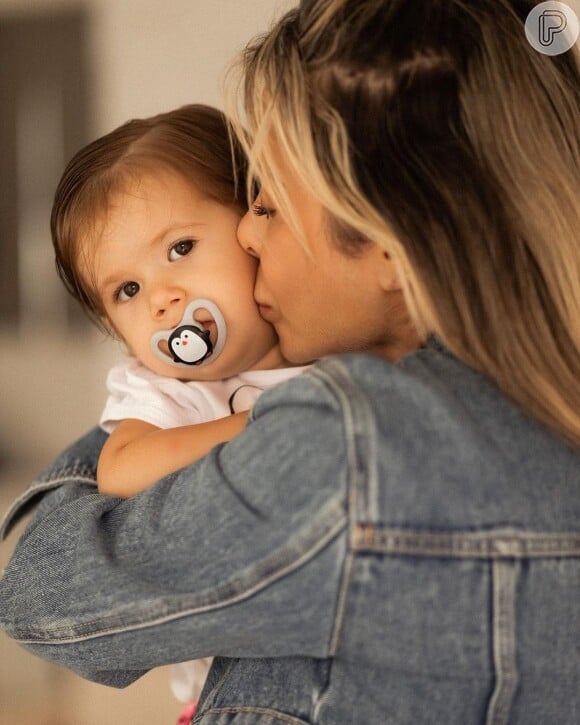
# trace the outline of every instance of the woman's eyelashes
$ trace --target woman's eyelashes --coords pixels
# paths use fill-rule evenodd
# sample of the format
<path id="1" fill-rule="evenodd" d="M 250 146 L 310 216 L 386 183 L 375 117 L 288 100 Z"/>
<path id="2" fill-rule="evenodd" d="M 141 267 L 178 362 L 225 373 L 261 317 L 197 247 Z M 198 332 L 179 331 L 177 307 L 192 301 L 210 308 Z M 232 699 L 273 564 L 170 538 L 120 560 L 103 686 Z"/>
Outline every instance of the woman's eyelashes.
<path id="1" fill-rule="evenodd" d="M 265 205 L 260 201 L 256 201 L 252 206 L 252 211 L 254 215 L 259 216 L 266 216 L 267 219 L 271 219 L 275 214 L 275 210 L 272 208 Z"/>
<path id="2" fill-rule="evenodd" d="M 196 244 L 196 240 L 192 239 L 185 239 L 177 242 L 171 245 L 168 252 L 168 258 L 170 261 L 174 261 L 180 258 L 188 255 L 192 250 Z"/>

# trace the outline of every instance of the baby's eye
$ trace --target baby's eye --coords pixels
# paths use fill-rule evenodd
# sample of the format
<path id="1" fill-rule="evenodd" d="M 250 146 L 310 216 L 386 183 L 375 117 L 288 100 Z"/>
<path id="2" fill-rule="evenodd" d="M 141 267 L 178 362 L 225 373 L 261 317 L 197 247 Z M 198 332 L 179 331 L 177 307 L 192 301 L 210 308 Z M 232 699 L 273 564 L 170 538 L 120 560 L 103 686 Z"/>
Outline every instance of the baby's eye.
<path id="1" fill-rule="evenodd" d="M 182 240 L 172 245 L 169 251 L 168 257 L 170 261 L 174 261 L 180 257 L 186 256 L 190 253 L 193 248 L 195 244 L 195 240 L 191 239 L 185 239 L 187 240 Z"/>
<path id="2" fill-rule="evenodd" d="M 140 285 L 137 282 L 131 281 L 122 284 L 116 291 L 114 296 L 116 301 L 120 302 L 124 302 L 133 297 L 137 294 L 140 289 Z"/>

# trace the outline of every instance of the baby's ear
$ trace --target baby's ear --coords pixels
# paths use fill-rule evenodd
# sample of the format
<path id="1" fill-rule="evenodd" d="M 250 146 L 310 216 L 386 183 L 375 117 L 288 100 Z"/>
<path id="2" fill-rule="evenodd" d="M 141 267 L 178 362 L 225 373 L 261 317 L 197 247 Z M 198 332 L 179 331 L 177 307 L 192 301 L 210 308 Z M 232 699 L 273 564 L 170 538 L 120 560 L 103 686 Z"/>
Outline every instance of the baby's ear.
<path id="1" fill-rule="evenodd" d="M 391 258 L 389 254 L 381 250 L 379 258 L 377 261 L 378 267 L 377 267 L 379 282 L 380 285 L 385 292 L 390 292 L 400 290 L 403 288 L 400 280 L 400 272 L 399 265 Z"/>

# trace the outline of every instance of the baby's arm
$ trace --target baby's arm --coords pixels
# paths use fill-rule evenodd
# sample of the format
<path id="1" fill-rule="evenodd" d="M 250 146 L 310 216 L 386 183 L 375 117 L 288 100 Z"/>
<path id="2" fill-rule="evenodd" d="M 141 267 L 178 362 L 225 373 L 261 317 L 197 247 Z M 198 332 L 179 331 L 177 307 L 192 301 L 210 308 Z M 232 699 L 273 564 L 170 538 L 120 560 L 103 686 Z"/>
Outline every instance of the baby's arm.
<path id="1" fill-rule="evenodd" d="M 99 493 L 127 498 L 145 489 L 168 474 L 192 463 L 205 455 L 217 444 L 229 440 L 243 430 L 249 412 L 241 412 L 216 420 L 193 425 L 162 429 L 140 420 L 128 419 L 120 422 L 109 437 L 103 448 L 98 463 L 97 478 Z"/>

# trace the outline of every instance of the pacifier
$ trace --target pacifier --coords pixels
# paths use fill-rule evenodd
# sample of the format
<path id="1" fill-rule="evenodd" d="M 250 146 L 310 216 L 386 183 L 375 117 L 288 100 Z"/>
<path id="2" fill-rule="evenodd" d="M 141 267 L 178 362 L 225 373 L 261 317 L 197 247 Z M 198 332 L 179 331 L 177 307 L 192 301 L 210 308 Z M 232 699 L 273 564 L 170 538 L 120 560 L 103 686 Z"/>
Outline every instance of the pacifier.
<path id="1" fill-rule="evenodd" d="M 192 366 L 200 367 L 208 364 L 216 359 L 222 351 L 226 341 L 226 326 L 225 321 L 218 307 L 208 299 L 196 299 L 187 306 L 179 324 L 175 328 L 159 331 L 151 337 L 150 346 L 154 354 L 165 363 L 181 368 L 188 368 Z M 205 309 L 210 313 L 216 326 L 217 332 L 215 344 L 211 341 L 209 331 L 204 329 L 194 318 L 194 313 L 200 309 Z M 164 351 L 160 346 L 164 341 L 167 345 L 168 351 Z"/>

